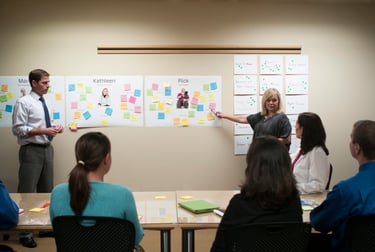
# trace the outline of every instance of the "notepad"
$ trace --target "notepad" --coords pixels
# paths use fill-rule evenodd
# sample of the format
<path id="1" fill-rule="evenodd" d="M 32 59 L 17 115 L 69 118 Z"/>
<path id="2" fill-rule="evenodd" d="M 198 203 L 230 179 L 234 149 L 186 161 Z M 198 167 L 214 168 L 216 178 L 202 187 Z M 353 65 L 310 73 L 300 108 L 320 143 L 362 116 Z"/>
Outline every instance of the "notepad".
<path id="1" fill-rule="evenodd" d="M 212 212 L 214 209 L 218 209 L 220 207 L 217 205 L 204 200 L 191 200 L 193 201 L 189 201 L 181 202 L 180 201 L 179 206 L 189 211 L 197 214 L 202 213 Z"/>

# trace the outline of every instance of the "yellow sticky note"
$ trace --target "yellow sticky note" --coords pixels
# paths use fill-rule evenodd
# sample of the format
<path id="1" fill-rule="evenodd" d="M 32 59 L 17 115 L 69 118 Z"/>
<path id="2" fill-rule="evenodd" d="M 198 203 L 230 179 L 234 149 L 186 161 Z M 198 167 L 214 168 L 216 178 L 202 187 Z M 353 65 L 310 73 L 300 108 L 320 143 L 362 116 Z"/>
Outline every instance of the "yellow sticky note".
<path id="1" fill-rule="evenodd" d="M 39 213 L 44 211 L 46 209 L 44 208 L 33 208 L 28 211 L 32 212 Z"/>
<path id="2" fill-rule="evenodd" d="M 8 94 L 7 92 L 8 99 L 13 99 L 14 97 L 14 96 L 13 92 L 9 92 Z"/>
<path id="3" fill-rule="evenodd" d="M 314 209 L 314 207 L 307 205 L 302 205 L 302 209 L 305 211 L 310 211 Z"/>
<path id="4" fill-rule="evenodd" d="M 182 198 L 180 199 L 187 200 L 194 198 L 193 197 L 189 195 L 184 195 L 180 197 Z"/>
<path id="5" fill-rule="evenodd" d="M 182 119 L 182 126 L 186 126 L 185 127 L 189 125 L 189 120 L 185 118 L 186 119 Z"/>
<path id="6" fill-rule="evenodd" d="M 200 117 L 198 120 L 198 123 L 201 124 L 205 124 L 206 122 L 205 118 L 204 117 Z"/>
<path id="7" fill-rule="evenodd" d="M 132 115 L 130 120 L 133 122 L 137 122 L 139 118 L 137 114 L 134 114 Z"/>
<path id="8" fill-rule="evenodd" d="M 159 196 L 155 196 L 155 199 L 159 200 L 163 200 L 166 199 L 166 196 L 161 195 Z"/>
<path id="9" fill-rule="evenodd" d="M 101 121 L 101 125 L 104 126 L 108 126 L 109 125 L 109 121 L 105 119 L 102 119 Z"/>
<path id="10" fill-rule="evenodd" d="M 152 98 L 152 102 L 155 103 L 159 102 L 159 97 L 157 96 L 153 96 Z"/>
<path id="11" fill-rule="evenodd" d="M 78 90 L 82 90 L 84 88 L 84 84 L 82 83 L 77 83 L 77 88 Z"/>
<path id="12" fill-rule="evenodd" d="M 87 102 L 86 107 L 88 110 L 94 109 L 92 108 L 94 107 L 92 102 Z"/>
<path id="13" fill-rule="evenodd" d="M 77 129 L 77 123 L 73 121 L 69 123 L 69 129 L 73 131 L 76 131 Z"/>
<path id="14" fill-rule="evenodd" d="M 165 112 L 167 114 L 172 114 L 172 108 L 170 107 L 166 107 Z"/>
<path id="15" fill-rule="evenodd" d="M 158 105 L 158 110 L 162 110 L 161 111 L 165 109 L 165 103 L 159 102 Z"/>
<path id="16" fill-rule="evenodd" d="M 171 98 L 167 98 L 165 102 L 167 105 L 172 105 L 173 103 L 173 99 Z"/>

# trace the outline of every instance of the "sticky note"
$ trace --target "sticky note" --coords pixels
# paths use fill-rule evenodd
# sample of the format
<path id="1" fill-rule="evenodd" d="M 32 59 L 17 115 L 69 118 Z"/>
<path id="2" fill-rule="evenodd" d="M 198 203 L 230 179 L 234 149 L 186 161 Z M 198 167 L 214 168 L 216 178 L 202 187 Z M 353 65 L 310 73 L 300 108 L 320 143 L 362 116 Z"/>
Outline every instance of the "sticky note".
<path id="1" fill-rule="evenodd" d="M 166 199 L 166 196 L 160 195 L 159 196 L 155 196 L 155 199 L 159 200 L 163 200 Z"/>
<path id="2" fill-rule="evenodd" d="M 314 209 L 314 207 L 307 205 L 302 205 L 302 209 L 305 211 L 310 211 Z"/>
<path id="3" fill-rule="evenodd" d="M 53 119 L 55 120 L 59 120 L 60 118 L 60 113 L 58 112 L 54 112 L 53 115 Z"/>
<path id="4" fill-rule="evenodd" d="M 28 211 L 38 213 L 45 211 L 45 208 L 33 208 Z"/>
<path id="5" fill-rule="evenodd" d="M 159 89 L 159 85 L 157 83 L 153 83 L 152 86 L 152 90 L 157 91 Z"/>
<path id="6" fill-rule="evenodd" d="M 45 208 L 50 206 L 50 202 L 49 201 L 44 203 L 43 203 L 41 207 L 41 208 Z"/>
<path id="7" fill-rule="evenodd" d="M 137 114 L 133 114 L 130 119 L 132 122 L 136 122 L 140 119 L 139 118 Z"/>
<path id="8" fill-rule="evenodd" d="M 106 108 L 105 110 L 105 114 L 109 116 L 111 116 L 113 111 L 111 108 Z"/>
<path id="9" fill-rule="evenodd" d="M 216 82 L 212 82 L 211 84 L 210 82 L 210 89 L 212 90 L 216 90 L 218 87 Z"/>
<path id="10" fill-rule="evenodd" d="M 120 98 L 121 102 L 127 102 L 128 98 L 127 100 L 127 95 L 121 95 Z"/>
<path id="11" fill-rule="evenodd" d="M 189 120 L 187 119 L 182 119 L 182 126 L 183 126 L 185 127 L 189 125 Z"/>
<path id="12" fill-rule="evenodd" d="M 59 101 L 63 100 L 63 96 L 62 93 L 57 93 L 55 94 L 55 98 L 58 102 Z"/>
<path id="13" fill-rule="evenodd" d="M 130 96 L 129 101 L 130 103 L 135 104 L 137 100 L 138 99 L 134 96 Z"/>
<path id="14" fill-rule="evenodd" d="M 185 195 L 180 197 L 182 198 L 180 199 L 187 200 L 194 198 L 193 197 L 189 195 Z"/>
<path id="15" fill-rule="evenodd" d="M 134 96 L 139 97 L 141 96 L 141 90 L 137 89 L 135 90 L 134 91 Z"/>
<path id="16" fill-rule="evenodd" d="M 69 123 L 69 129 L 72 131 L 77 131 L 77 123 L 73 121 Z"/>
<path id="17" fill-rule="evenodd" d="M 121 102 L 120 107 L 121 110 L 127 110 L 128 109 L 128 105 L 127 102 Z"/>
<path id="18" fill-rule="evenodd" d="M 1 91 L 4 92 L 8 92 L 8 85 L 7 84 L 3 84 L 2 86 L 1 84 Z"/>
<path id="19" fill-rule="evenodd" d="M 131 84 L 127 83 L 125 84 L 124 85 L 124 90 L 126 91 L 130 91 L 131 89 Z"/>
<path id="20" fill-rule="evenodd" d="M 86 101 L 87 99 L 87 98 L 86 94 L 80 94 L 80 96 L 79 100 L 82 101 Z"/>
<path id="21" fill-rule="evenodd" d="M 140 106 L 135 106 L 134 108 L 134 112 L 137 113 L 141 113 L 142 111 L 142 107 Z"/>

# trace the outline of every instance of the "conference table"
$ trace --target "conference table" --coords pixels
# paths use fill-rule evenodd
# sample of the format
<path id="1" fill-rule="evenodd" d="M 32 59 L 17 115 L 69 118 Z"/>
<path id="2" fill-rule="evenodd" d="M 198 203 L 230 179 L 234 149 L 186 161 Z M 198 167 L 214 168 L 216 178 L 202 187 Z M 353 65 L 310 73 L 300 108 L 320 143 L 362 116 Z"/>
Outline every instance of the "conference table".
<path id="1" fill-rule="evenodd" d="M 221 221 L 221 217 L 212 212 L 200 214 L 195 214 L 179 206 L 177 209 L 178 226 L 182 229 L 182 252 L 195 252 L 195 231 L 202 229 L 216 229 Z M 237 190 L 227 190 L 223 191 L 177 191 L 176 193 L 177 203 L 189 200 L 205 200 L 217 205 L 221 208 L 225 209 L 233 195 L 240 192 Z M 309 214 L 311 209 L 319 205 L 326 197 L 327 192 L 322 193 L 301 195 L 301 200 L 309 205 L 311 208 L 303 211 L 303 222 L 310 222 Z"/>
<path id="2" fill-rule="evenodd" d="M 176 199 L 176 195 L 174 191 L 165 191 L 161 192 L 133 192 L 136 203 L 137 211 L 139 216 L 139 220 L 144 230 L 154 230 L 160 232 L 160 251 L 165 252 L 171 252 L 171 230 L 174 229 L 177 222 Z"/>
<path id="3" fill-rule="evenodd" d="M 195 248 L 195 231 L 203 229 L 216 229 L 221 221 L 221 217 L 213 212 L 197 214 L 195 214 L 183 208 L 179 207 L 178 203 L 191 200 L 205 200 L 225 209 L 233 195 L 239 192 L 238 190 L 224 190 L 220 191 L 216 190 L 212 191 L 202 190 L 198 191 L 192 190 L 187 191 L 171 191 L 149 192 L 133 192 L 135 200 L 140 223 L 145 230 L 152 230 L 160 232 L 160 252 L 171 252 L 171 231 L 177 228 L 181 229 L 182 241 L 181 247 L 183 252 L 194 252 Z M 49 214 L 49 207 L 50 193 L 10 193 L 11 197 L 23 210 L 19 217 L 19 224 L 10 230 L 21 231 L 37 231 L 52 230 Z M 326 197 L 326 193 L 321 193 L 317 194 L 311 194 L 301 195 L 301 199 L 314 207 L 320 204 Z M 309 222 L 309 209 L 302 212 L 304 222 Z"/>
<path id="4" fill-rule="evenodd" d="M 177 210 L 178 224 L 182 231 L 182 252 L 193 252 L 195 249 L 195 230 L 206 229 L 216 229 L 222 218 L 216 214 L 212 212 L 207 213 L 195 214 L 183 208 L 178 206 Z M 218 206 L 221 208 L 225 209 L 233 195 L 239 192 L 234 190 L 226 190 L 220 191 L 215 190 L 215 191 L 176 191 L 177 204 L 184 201 L 197 200 L 205 200 Z"/>
<path id="5" fill-rule="evenodd" d="M 164 191 L 162 192 L 135 192 L 133 193 L 135 200 L 140 223 L 145 230 L 151 230 L 160 231 L 160 247 L 162 252 L 167 252 L 171 251 L 171 230 L 175 228 L 177 221 L 177 219 L 175 191 Z M 39 231 L 52 230 L 52 228 L 49 216 L 49 209 L 50 193 L 10 193 L 11 198 L 14 200 L 23 211 L 19 216 L 19 224 L 10 230 L 17 231 Z"/>

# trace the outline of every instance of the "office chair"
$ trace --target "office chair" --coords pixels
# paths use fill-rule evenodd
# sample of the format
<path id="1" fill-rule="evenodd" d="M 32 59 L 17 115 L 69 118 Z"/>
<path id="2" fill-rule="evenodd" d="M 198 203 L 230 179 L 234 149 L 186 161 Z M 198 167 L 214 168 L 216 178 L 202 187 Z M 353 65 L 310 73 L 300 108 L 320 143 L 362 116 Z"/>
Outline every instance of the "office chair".
<path id="1" fill-rule="evenodd" d="M 53 219 L 52 225 L 55 236 L 55 240 L 57 251 L 62 252 L 100 252 L 108 251 L 113 252 L 133 252 L 135 245 L 135 229 L 133 223 L 127 220 L 123 219 L 108 217 L 71 216 L 60 216 Z"/>
<path id="2" fill-rule="evenodd" d="M 311 231 L 311 226 L 309 223 L 293 222 L 284 222 L 280 223 L 275 223 L 253 224 L 246 225 L 236 228 L 231 229 L 226 232 L 226 236 L 227 252 L 295 252 L 299 252 L 306 251 Z"/>
<path id="3" fill-rule="evenodd" d="M 374 251 L 375 247 L 375 214 L 371 215 L 361 216 L 354 216 L 349 219 L 346 229 L 344 239 L 344 245 L 349 251 L 354 252 L 367 252 Z"/>
<path id="4" fill-rule="evenodd" d="M 325 189 L 328 190 L 329 190 L 331 179 L 333 171 L 333 167 L 331 163 L 330 162 L 329 174 L 328 181 Z"/>

